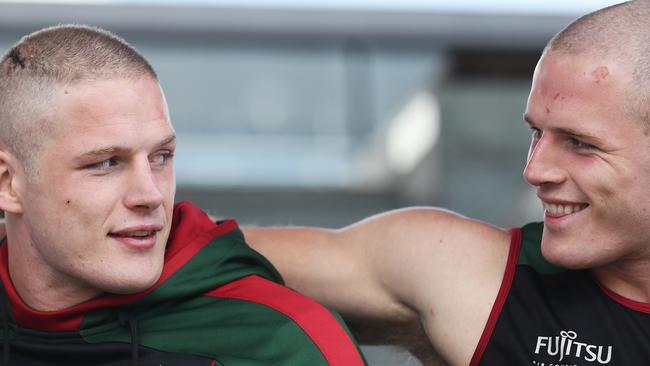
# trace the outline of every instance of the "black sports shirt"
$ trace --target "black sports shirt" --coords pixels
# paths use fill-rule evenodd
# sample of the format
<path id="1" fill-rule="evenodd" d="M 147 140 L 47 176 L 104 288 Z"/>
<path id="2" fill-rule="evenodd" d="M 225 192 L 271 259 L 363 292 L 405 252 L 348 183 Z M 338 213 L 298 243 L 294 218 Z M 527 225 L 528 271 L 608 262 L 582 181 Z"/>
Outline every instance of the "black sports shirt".
<path id="1" fill-rule="evenodd" d="M 588 271 L 564 270 L 551 265 L 543 259 L 540 248 L 543 225 L 539 222 L 512 230 L 512 241 L 506 270 L 500 291 L 470 365 L 550 366 L 628 365 L 633 366 L 650 365 L 650 304 L 637 302 L 623 297 L 599 285 Z"/>

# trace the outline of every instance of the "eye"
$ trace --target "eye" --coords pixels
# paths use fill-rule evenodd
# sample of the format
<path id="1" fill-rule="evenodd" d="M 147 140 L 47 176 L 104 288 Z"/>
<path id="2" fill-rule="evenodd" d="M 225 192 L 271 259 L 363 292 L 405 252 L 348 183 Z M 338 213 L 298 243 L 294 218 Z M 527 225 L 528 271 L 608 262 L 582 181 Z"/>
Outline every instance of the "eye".
<path id="1" fill-rule="evenodd" d="M 173 152 L 168 151 L 165 151 L 157 153 L 151 157 L 151 163 L 154 165 L 160 166 L 164 166 L 167 165 L 174 155 Z"/>
<path id="2" fill-rule="evenodd" d="M 96 163 L 90 164 L 84 167 L 86 169 L 104 171 L 102 170 L 107 170 L 117 165 L 117 159 L 113 158 L 109 158 Z"/>
<path id="3" fill-rule="evenodd" d="M 595 146 L 584 142 L 576 138 L 570 137 L 569 136 L 568 141 L 571 146 L 576 149 L 585 150 L 593 149 L 596 147 Z"/>

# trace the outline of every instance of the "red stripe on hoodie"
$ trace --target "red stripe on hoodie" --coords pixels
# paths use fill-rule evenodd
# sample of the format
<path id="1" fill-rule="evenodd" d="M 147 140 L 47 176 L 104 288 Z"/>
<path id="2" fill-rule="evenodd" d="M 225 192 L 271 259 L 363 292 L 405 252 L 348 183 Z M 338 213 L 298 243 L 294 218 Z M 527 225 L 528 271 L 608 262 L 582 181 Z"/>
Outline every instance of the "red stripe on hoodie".
<path id="1" fill-rule="evenodd" d="M 257 276 L 253 275 L 232 282 L 207 293 L 208 296 L 243 300 L 252 302 L 267 306 L 283 314 L 291 319 L 309 336 L 331 366 L 363 366 L 364 363 L 355 345 L 336 318 L 324 307 L 313 300 L 290 289 Z"/>

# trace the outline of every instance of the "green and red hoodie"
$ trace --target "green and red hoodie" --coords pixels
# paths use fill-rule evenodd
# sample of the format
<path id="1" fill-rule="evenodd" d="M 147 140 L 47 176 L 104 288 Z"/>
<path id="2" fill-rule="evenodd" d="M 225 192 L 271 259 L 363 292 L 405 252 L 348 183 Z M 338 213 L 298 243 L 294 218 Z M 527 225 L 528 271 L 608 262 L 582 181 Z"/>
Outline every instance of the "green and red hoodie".
<path id="1" fill-rule="evenodd" d="M 236 222 L 232 219 L 214 224 L 204 212 L 187 202 L 176 204 L 162 274 L 156 284 L 144 292 L 128 295 L 106 295 L 60 311 L 42 312 L 31 310 L 18 296 L 8 274 L 6 242 L 0 248 L 0 276 L 4 289 L 4 296 L 0 298 L 2 323 L 2 365 L 39 366 L 86 366 L 90 365 L 113 366 L 224 366 L 321 365 L 349 366 L 366 365 L 357 346 L 339 316 L 308 298 L 282 286 L 281 277 L 267 260 L 247 246 Z"/>

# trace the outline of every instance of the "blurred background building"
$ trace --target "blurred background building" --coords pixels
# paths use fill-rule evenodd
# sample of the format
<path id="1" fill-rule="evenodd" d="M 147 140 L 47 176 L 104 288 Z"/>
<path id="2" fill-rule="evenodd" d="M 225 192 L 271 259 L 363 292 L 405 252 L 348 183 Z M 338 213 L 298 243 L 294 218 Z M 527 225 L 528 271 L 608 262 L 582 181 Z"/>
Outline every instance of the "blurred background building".
<path id="1" fill-rule="evenodd" d="M 179 144 L 176 163 L 179 200 L 192 200 L 216 217 L 236 217 L 242 224 L 343 226 L 374 213 L 409 205 L 439 205 L 506 228 L 541 218 L 542 211 L 533 191 L 521 179 L 530 134 L 522 118 L 533 68 L 547 40 L 578 15 L 619 1 L 598 0 L 566 1 L 397 0 L 371 1 L 356 0 L 302 1 L 280 0 L 124 1 L 0 1 L 0 48 L 6 49 L 22 35 L 47 25 L 72 22 L 92 24 L 111 30 L 134 44 L 153 64 L 165 89 Z M 372 366 L 419 364 L 407 354 L 365 347 Z"/>

